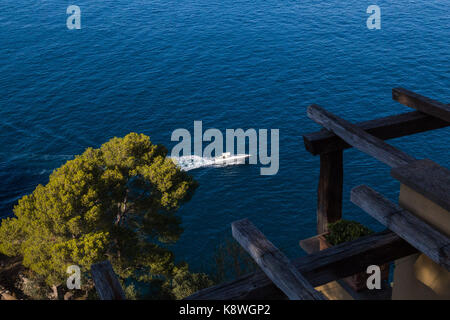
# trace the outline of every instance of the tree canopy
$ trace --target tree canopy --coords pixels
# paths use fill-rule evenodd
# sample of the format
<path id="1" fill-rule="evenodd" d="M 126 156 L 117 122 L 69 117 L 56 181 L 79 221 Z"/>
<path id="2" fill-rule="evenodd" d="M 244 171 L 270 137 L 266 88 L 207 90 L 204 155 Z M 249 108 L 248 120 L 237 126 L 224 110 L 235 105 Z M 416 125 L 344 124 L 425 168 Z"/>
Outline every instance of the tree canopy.
<path id="1" fill-rule="evenodd" d="M 164 243 L 176 242 L 182 233 L 181 220 L 176 214 L 177 209 L 192 196 L 197 184 L 189 175 L 179 169 L 167 155 L 167 149 L 160 145 L 152 144 L 149 137 L 142 134 L 131 133 L 124 137 L 112 139 L 97 149 L 89 148 L 82 154 L 67 162 L 51 174 L 46 185 L 39 185 L 32 194 L 23 196 L 14 208 L 14 216 L 3 220 L 0 227 L 0 252 L 10 256 L 22 256 L 24 265 L 45 278 L 49 286 L 63 283 L 67 277 L 66 269 L 70 265 L 78 265 L 84 272 L 88 271 L 92 263 L 107 259 L 111 261 L 116 272 L 122 279 L 133 278 L 139 281 L 147 281 L 157 278 L 173 276 L 174 272 L 180 273 L 175 267 L 173 254 L 165 247 Z"/>

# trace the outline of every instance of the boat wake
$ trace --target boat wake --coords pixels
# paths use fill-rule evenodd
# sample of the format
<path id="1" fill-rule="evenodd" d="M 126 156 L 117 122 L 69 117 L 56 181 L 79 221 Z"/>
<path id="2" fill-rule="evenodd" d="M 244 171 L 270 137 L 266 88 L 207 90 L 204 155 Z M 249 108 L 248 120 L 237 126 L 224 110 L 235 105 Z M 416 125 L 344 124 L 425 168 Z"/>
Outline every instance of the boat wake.
<path id="1" fill-rule="evenodd" d="M 171 159 L 184 171 L 188 171 L 204 167 L 210 167 L 214 166 L 214 160 L 211 158 L 205 158 L 198 156 L 193 155 L 195 156 L 191 156 L 171 157 Z"/>
<path id="2" fill-rule="evenodd" d="M 235 160 L 236 159 L 231 159 L 231 161 L 228 161 L 216 158 L 212 158 L 202 157 L 195 155 L 190 156 L 170 157 L 183 171 L 188 171 L 200 168 L 211 167 L 223 167 L 233 165 L 245 164 L 245 160 L 244 160 L 247 156 L 244 157 L 239 155 L 239 159 Z"/>

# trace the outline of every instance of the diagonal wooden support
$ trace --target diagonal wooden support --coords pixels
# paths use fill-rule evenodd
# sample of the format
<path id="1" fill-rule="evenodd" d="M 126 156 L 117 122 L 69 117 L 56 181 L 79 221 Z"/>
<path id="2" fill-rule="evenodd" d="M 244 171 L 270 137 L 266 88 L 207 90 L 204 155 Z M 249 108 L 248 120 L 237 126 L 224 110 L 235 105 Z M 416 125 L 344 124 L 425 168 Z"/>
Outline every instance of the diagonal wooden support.
<path id="1" fill-rule="evenodd" d="M 395 148 L 381 140 L 369 134 L 359 127 L 335 115 L 316 105 L 312 105 L 307 108 L 307 113 L 310 118 L 328 130 L 333 132 L 350 145 L 363 152 L 368 154 L 391 167 L 396 167 L 404 165 L 416 160 L 416 159 L 400 150 Z"/>
<path id="2" fill-rule="evenodd" d="M 352 189 L 351 194 L 351 201 L 380 222 L 427 256 L 435 262 L 444 267 L 450 271 L 450 238 L 415 215 L 388 200 L 378 193 L 367 186 L 362 185 Z"/>
<path id="3" fill-rule="evenodd" d="M 403 88 L 394 88 L 392 91 L 392 98 L 402 104 L 422 112 L 443 120 L 450 122 L 450 105 L 446 104 L 440 102 L 421 95 Z"/>
<path id="4" fill-rule="evenodd" d="M 284 292 L 289 299 L 294 300 L 324 300 L 323 295 L 314 289 L 310 283 L 299 273 L 286 256 L 282 253 L 247 219 L 243 219 L 232 223 L 232 235 L 250 255 L 276 286 Z"/>

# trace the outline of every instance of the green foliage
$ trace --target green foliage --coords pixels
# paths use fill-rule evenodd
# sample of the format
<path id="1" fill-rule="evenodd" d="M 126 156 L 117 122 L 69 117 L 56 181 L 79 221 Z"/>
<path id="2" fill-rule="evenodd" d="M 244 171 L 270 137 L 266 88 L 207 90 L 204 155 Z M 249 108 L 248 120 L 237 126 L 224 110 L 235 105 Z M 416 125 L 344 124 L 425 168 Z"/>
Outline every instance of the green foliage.
<path id="1" fill-rule="evenodd" d="M 354 221 L 344 220 L 340 220 L 336 222 L 329 224 L 328 229 L 329 227 L 329 234 L 325 235 L 326 240 L 332 245 L 337 245 L 345 242 L 354 240 L 367 235 L 373 234 L 373 231 L 372 231 L 363 225 L 359 223 Z"/>
<path id="2" fill-rule="evenodd" d="M 107 259 L 111 261 L 116 272 L 122 278 L 132 277 L 141 281 L 149 280 L 156 275 L 169 276 L 174 268 L 173 254 L 164 247 L 163 243 L 172 243 L 178 240 L 182 232 L 181 221 L 175 214 L 180 205 L 191 197 L 197 185 L 190 176 L 180 170 L 167 155 L 167 150 L 162 146 L 152 144 L 149 137 L 141 134 L 131 133 L 123 138 L 114 138 L 97 149 L 89 148 L 82 154 L 69 161 L 50 175 L 49 181 L 45 186 L 39 185 L 32 194 L 24 196 L 14 208 L 15 217 L 3 220 L 0 227 L 0 252 L 10 256 L 22 256 L 24 265 L 44 278 L 49 285 L 62 284 L 67 279 L 66 268 L 70 265 L 79 265 L 86 274 L 92 263 Z"/>
<path id="3" fill-rule="evenodd" d="M 165 283 L 163 287 L 165 290 L 171 294 L 174 299 L 180 300 L 191 295 L 196 292 L 202 289 L 207 288 L 213 285 L 214 283 L 206 274 L 202 273 L 190 273 L 186 264 L 173 268 L 173 274 L 171 280 Z"/>
<path id="4" fill-rule="evenodd" d="M 138 292 L 134 284 L 129 284 L 131 285 L 123 285 L 125 295 L 127 300 L 137 300 L 139 296 Z"/>

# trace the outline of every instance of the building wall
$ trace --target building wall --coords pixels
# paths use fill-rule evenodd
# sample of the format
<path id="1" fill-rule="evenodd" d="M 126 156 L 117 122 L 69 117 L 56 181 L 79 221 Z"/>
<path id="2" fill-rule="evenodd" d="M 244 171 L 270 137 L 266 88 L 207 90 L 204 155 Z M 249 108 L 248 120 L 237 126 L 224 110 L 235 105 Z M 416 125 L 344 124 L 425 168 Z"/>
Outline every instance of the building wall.
<path id="1" fill-rule="evenodd" d="M 395 262 L 395 267 L 393 285 L 393 294 L 392 299 L 398 300 L 409 299 L 450 299 L 450 273 L 444 268 L 440 266 L 423 254 L 417 254 L 400 259 Z M 426 221 L 437 229 L 450 236 L 450 213 L 441 207 L 405 185 L 401 185 L 400 192 L 399 203 L 402 207 L 415 214 Z"/>

